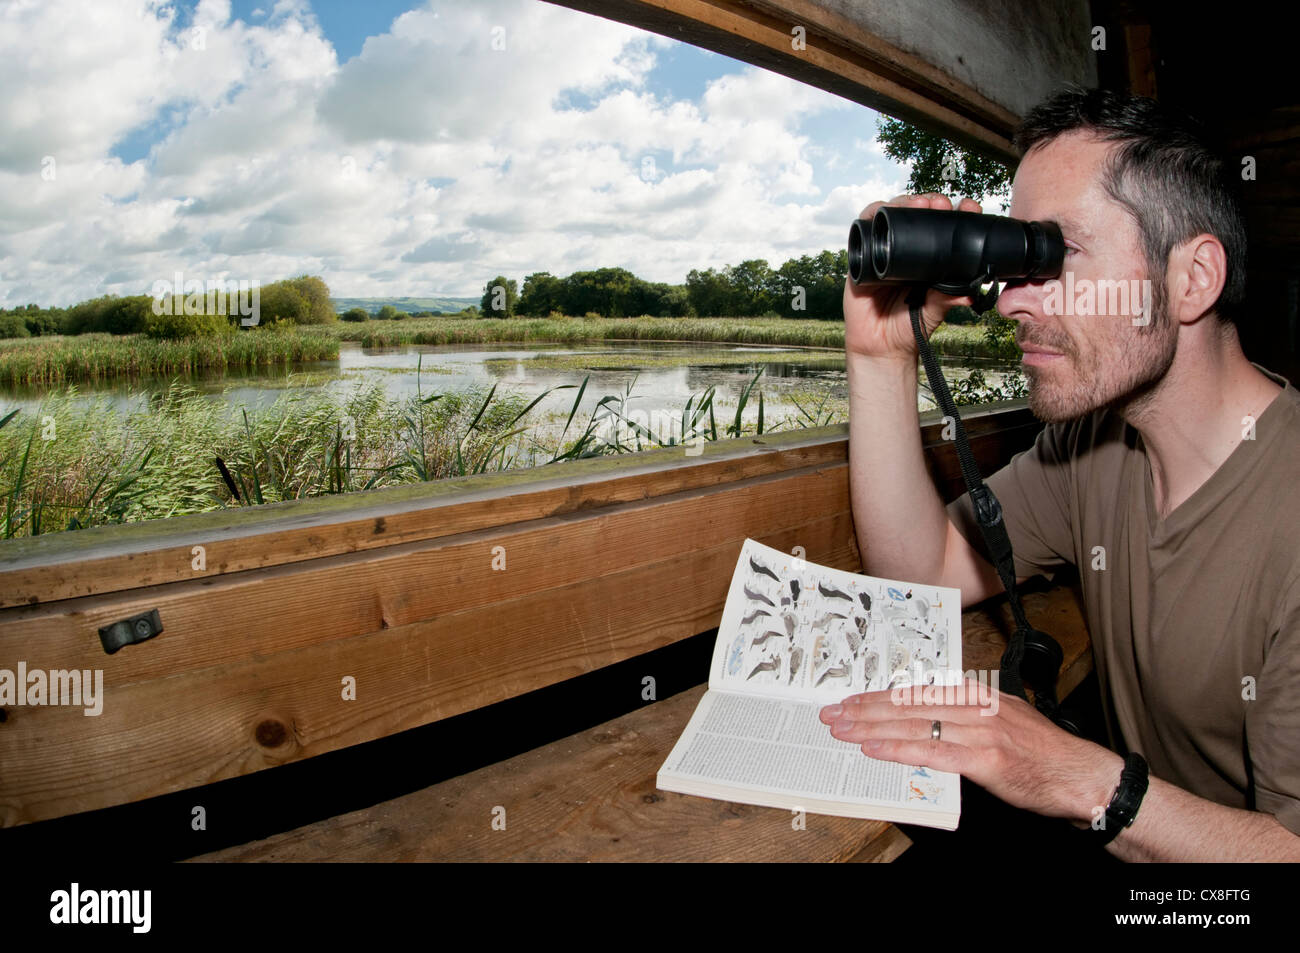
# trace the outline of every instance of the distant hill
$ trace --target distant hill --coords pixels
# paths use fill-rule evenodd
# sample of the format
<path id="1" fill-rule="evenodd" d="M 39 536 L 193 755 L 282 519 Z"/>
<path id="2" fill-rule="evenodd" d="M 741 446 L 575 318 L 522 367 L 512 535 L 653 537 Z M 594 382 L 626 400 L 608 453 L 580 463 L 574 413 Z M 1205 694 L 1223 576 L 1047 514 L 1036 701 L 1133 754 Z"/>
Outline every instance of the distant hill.
<path id="1" fill-rule="evenodd" d="M 471 305 L 478 306 L 481 298 L 436 297 L 333 297 L 331 300 L 336 311 L 340 314 L 354 307 L 360 307 L 375 315 L 384 305 L 391 304 L 396 308 L 409 314 L 426 311 L 449 313 L 456 313 Z"/>

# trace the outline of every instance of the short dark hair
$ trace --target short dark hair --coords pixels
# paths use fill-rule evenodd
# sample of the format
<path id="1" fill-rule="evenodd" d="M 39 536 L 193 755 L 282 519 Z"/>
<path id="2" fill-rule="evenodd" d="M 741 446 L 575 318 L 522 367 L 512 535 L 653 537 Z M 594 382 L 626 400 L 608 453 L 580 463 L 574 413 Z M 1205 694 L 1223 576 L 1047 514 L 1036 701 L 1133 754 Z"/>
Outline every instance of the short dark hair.
<path id="1" fill-rule="evenodd" d="M 1213 144 L 1215 139 L 1201 122 L 1148 98 L 1070 84 L 1032 109 L 1016 132 L 1014 142 L 1023 155 L 1036 145 L 1047 143 L 1065 132 L 1086 131 L 1101 139 L 1120 141 L 1102 171 L 1102 186 L 1111 197 L 1131 213 L 1139 228 L 1153 294 L 1153 310 L 1159 313 L 1165 297 L 1165 279 L 1170 252 L 1175 246 L 1203 233 L 1213 234 L 1224 246 L 1227 269 L 1224 284 L 1214 309 L 1223 322 L 1236 323 L 1245 301 L 1247 242 L 1238 183 L 1234 170 Z"/>

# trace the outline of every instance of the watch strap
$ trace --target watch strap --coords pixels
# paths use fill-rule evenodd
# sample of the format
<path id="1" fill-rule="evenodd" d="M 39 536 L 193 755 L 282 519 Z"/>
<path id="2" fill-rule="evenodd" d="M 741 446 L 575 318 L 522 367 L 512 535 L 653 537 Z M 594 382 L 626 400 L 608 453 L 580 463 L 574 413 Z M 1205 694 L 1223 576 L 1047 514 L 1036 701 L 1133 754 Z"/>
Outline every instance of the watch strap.
<path id="1" fill-rule="evenodd" d="M 1137 817 L 1138 809 L 1149 785 L 1148 766 L 1144 758 L 1137 752 L 1130 752 L 1126 757 L 1119 783 L 1106 809 L 1104 824 L 1093 840 L 1101 845 L 1108 844 L 1125 828 L 1131 825 Z"/>

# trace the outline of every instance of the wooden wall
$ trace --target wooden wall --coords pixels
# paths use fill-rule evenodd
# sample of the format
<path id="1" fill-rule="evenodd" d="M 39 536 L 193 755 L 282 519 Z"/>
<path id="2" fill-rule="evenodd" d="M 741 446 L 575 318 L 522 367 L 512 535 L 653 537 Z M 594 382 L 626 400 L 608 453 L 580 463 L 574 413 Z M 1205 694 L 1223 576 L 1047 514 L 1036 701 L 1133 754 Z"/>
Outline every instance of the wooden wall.
<path id="1" fill-rule="evenodd" d="M 0 826 L 10 826 L 120 804 L 246 774 L 396 733 L 550 685 L 715 628 L 741 545 L 747 536 L 789 552 L 802 545 L 809 560 L 852 571 L 860 569 L 848 494 L 846 426 L 706 444 L 698 457 L 677 449 L 425 484 L 329 499 L 314 499 L 14 541 L 0 549 L 0 669 L 103 671 L 103 713 L 92 717 L 73 706 L 5 706 L 0 723 Z M 965 418 L 978 461 L 989 469 L 1030 444 L 1040 425 L 1021 403 L 1009 410 L 974 412 Z M 152 609 L 161 614 L 162 634 L 107 655 L 97 633 L 101 626 Z M 961 487 L 957 461 L 937 422 L 927 422 L 922 434 L 936 481 L 950 499 Z M 205 548 L 206 568 L 194 569 L 195 546 Z M 343 697 L 347 678 L 355 679 L 355 701 Z"/>

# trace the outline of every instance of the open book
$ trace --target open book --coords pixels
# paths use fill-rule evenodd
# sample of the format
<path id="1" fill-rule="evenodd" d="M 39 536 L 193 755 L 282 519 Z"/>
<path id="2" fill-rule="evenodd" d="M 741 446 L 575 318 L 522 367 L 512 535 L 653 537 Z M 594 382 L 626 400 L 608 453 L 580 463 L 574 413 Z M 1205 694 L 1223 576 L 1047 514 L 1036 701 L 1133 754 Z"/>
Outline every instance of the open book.
<path id="1" fill-rule="evenodd" d="M 956 829 L 960 814 L 960 775 L 866 757 L 859 745 L 835 739 L 818 717 L 819 709 L 853 694 L 911 684 L 955 685 L 961 681 L 960 593 L 958 589 L 919 585 L 855 574 L 817 565 L 746 538 L 732 581 L 712 657 L 708 690 L 656 778 L 659 789 L 770 807 Z"/>

